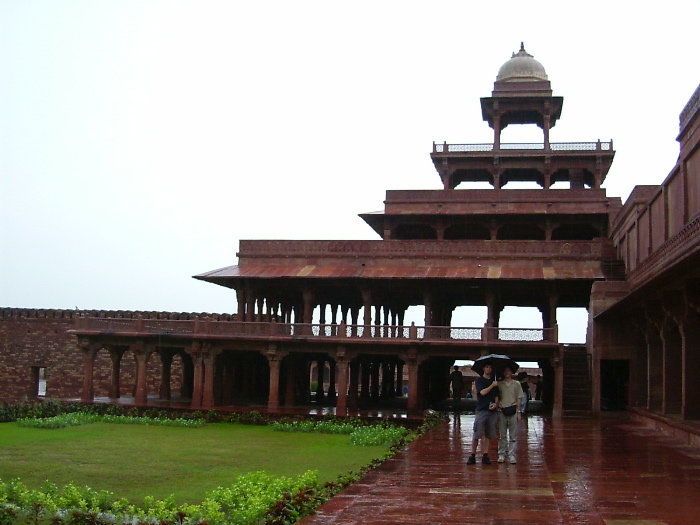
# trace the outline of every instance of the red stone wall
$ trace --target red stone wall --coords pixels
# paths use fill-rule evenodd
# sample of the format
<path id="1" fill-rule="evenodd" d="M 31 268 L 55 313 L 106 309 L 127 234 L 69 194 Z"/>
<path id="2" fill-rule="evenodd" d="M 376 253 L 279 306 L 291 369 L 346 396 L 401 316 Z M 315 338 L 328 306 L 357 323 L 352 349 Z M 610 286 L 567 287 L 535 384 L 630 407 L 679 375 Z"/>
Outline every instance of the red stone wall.
<path id="1" fill-rule="evenodd" d="M 82 385 L 83 362 L 75 337 L 65 332 L 72 327 L 74 312 L 35 310 L 0 309 L 0 402 L 17 402 L 28 399 L 36 399 L 35 382 L 31 367 L 46 367 L 48 375 L 46 396 L 62 398 L 79 397 Z"/>
<path id="2" fill-rule="evenodd" d="M 220 320 L 234 320 L 234 315 L 155 312 L 107 311 L 79 311 L 0 308 L 0 402 L 14 403 L 26 400 L 37 399 L 37 384 L 34 367 L 44 367 L 46 371 L 46 398 L 77 399 L 81 398 L 83 377 L 83 355 L 77 345 L 77 338 L 66 331 L 73 327 L 76 316 L 123 318 L 134 318 L 140 316 L 146 319 L 191 319 L 197 316 L 207 316 Z M 99 350 L 94 369 L 95 397 L 106 397 L 109 389 L 112 365 L 107 350 Z M 121 369 L 121 393 L 123 397 L 132 397 L 134 388 L 136 367 L 133 352 L 127 351 L 122 358 Z M 157 354 L 151 354 L 148 366 L 148 383 L 149 395 L 157 394 L 160 382 L 160 361 Z M 179 394 L 182 370 L 181 359 L 177 356 L 173 361 L 171 376 L 171 391 L 174 396 Z"/>
<path id="3" fill-rule="evenodd" d="M 642 281 L 665 270 L 669 259 L 674 260 L 674 250 L 683 251 L 696 236 L 698 218 L 700 214 L 700 86 L 681 115 L 681 127 L 678 139 L 681 145 L 678 162 L 663 183 L 658 186 L 636 186 L 611 227 L 612 237 L 620 257 L 624 262 L 630 279 Z M 641 272 L 639 276 L 634 275 L 639 267 Z"/>

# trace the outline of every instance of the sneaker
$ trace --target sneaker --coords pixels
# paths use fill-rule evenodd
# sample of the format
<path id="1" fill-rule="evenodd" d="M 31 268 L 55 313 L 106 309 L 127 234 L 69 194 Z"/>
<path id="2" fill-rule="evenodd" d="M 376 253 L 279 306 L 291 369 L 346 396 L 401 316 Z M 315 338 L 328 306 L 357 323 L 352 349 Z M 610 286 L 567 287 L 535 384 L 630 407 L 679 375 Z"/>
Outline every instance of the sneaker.
<path id="1" fill-rule="evenodd" d="M 471 465 L 476 463 L 475 455 L 473 454 L 471 455 L 470 455 L 466 463 L 468 464 L 466 465 Z"/>
<path id="2" fill-rule="evenodd" d="M 499 462 L 497 463 L 504 463 L 505 461 L 505 460 L 504 456 L 499 456 L 497 461 Z"/>
<path id="3" fill-rule="evenodd" d="M 482 463 L 485 464 L 491 464 L 491 461 L 488 455 L 489 454 L 484 454 L 482 458 Z"/>
<path id="4" fill-rule="evenodd" d="M 511 457 L 509 461 L 510 464 L 516 464 L 517 462 L 515 458 L 513 457 Z"/>

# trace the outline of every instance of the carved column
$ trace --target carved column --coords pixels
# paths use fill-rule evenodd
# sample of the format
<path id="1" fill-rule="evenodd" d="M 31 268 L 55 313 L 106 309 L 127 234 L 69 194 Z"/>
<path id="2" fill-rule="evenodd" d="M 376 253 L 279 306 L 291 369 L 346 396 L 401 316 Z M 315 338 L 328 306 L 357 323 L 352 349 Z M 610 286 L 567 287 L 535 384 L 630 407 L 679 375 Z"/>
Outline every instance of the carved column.
<path id="1" fill-rule="evenodd" d="M 213 348 L 210 343 L 202 343 L 202 363 L 204 379 L 203 378 L 202 397 L 202 403 L 201 407 L 204 409 L 211 409 L 214 405 L 214 385 L 216 357 L 221 351 Z"/>
<path id="2" fill-rule="evenodd" d="M 663 294 L 662 304 L 665 315 L 665 322 L 662 327 L 661 333 L 663 344 L 664 397 L 662 410 L 663 414 L 681 414 L 683 378 L 682 347 L 681 327 L 683 320 L 684 309 L 680 293 L 675 291 L 668 291 Z"/>
<path id="3" fill-rule="evenodd" d="M 124 351 L 124 349 L 119 347 L 109 346 L 108 349 L 112 365 L 111 378 L 108 397 L 112 399 L 120 399 L 120 383 L 121 361 Z"/>
<path id="4" fill-rule="evenodd" d="M 425 310 L 424 317 L 424 326 L 427 327 L 432 326 L 432 320 L 433 316 L 432 315 L 432 293 L 429 291 L 424 291 L 423 295 L 424 309 Z"/>
<path id="5" fill-rule="evenodd" d="M 646 304 L 644 310 L 647 323 L 645 333 L 645 338 L 647 343 L 648 369 L 648 379 L 649 383 L 648 388 L 648 410 L 661 411 L 663 403 L 663 341 L 661 335 L 661 331 L 664 321 L 664 314 L 659 301 L 651 301 Z"/>
<path id="6" fill-rule="evenodd" d="M 551 360 L 554 372 L 554 396 L 552 412 L 552 417 L 561 417 L 563 410 L 563 347 L 559 346 L 558 354 L 553 358 Z"/>
<path id="7" fill-rule="evenodd" d="M 245 289 L 244 287 L 236 287 L 237 303 L 237 310 L 236 321 L 245 321 L 245 310 L 246 306 Z"/>
<path id="8" fill-rule="evenodd" d="M 147 404 L 148 389 L 147 378 L 147 368 L 150 351 L 143 342 L 137 342 L 132 347 L 136 362 L 136 386 L 134 400 L 136 404 Z"/>
<path id="9" fill-rule="evenodd" d="M 501 128 L 500 115 L 498 112 L 498 102 L 494 100 L 494 112 L 497 114 L 494 114 L 493 119 L 494 141 L 493 148 L 495 151 L 500 150 L 500 144 Z"/>
<path id="10" fill-rule="evenodd" d="M 313 310 L 314 306 L 313 302 L 314 300 L 314 296 L 313 292 L 309 290 L 304 290 L 302 296 L 303 294 L 303 311 L 302 315 L 303 323 L 308 324 L 312 323 Z"/>
<path id="11" fill-rule="evenodd" d="M 338 381 L 336 411 L 336 416 L 343 416 L 347 415 L 348 403 L 348 371 L 349 357 L 344 346 L 340 346 L 337 348 L 335 360 L 338 370 L 337 377 Z"/>
<path id="12" fill-rule="evenodd" d="M 93 383 L 94 369 L 94 364 L 95 358 L 101 346 L 96 343 L 91 343 L 86 337 L 80 341 L 80 347 L 83 353 L 84 360 L 84 368 L 82 394 L 81 398 L 82 402 L 92 402 L 94 399 L 94 387 Z"/>
<path id="13" fill-rule="evenodd" d="M 161 374 L 159 392 L 159 398 L 162 400 L 171 400 L 171 395 L 170 385 L 171 379 L 171 370 L 173 358 L 172 354 L 165 350 L 161 349 L 159 353 L 161 361 Z"/>
<path id="14" fill-rule="evenodd" d="M 371 291 L 367 289 L 362 289 L 362 296 L 364 312 L 363 321 L 364 328 L 363 329 L 363 337 L 369 337 L 370 333 L 371 317 L 371 313 L 372 295 Z"/>
<path id="15" fill-rule="evenodd" d="M 287 352 L 278 351 L 276 344 L 269 344 L 266 354 L 270 370 L 270 381 L 268 403 L 268 410 L 274 411 L 279 408 L 280 400 L 279 392 L 280 380 L 280 365 L 282 360 L 287 354 Z"/>
<path id="16" fill-rule="evenodd" d="M 246 305 L 245 322 L 253 322 L 255 319 L 255 297 L 253 292 L 250 288 L 246 288 L 246 292 L 245 297 L 246 301 Z"/>
<path id="17" fill-rule="evenodd" d="M 202 360 L 201 342 L 195 340 L 192 344 L 189 352 L 192 358 L 193 366 L 193 383 L 191 407 L 199 409 L 202 405 L 203 384 L 204 380 L 203 374 L 204 372 Z"/>
<path id="18" fill-rule="evenodd" d="M 421 365 L 427 358 L 427 356 L 420 354 L 415 346 L 411 346 L 407 353 L 400 355 L 401 359 L 405 362 L 408 369 L 408 391 L 407 410 L 412 411 L 420 410 L 421 402 L 421 394 L 423 389 L 420 383 L 420 376 L 419 371 Z"/>
<path id="19" fill-rule="evenodd" d="M 502 307 L 495 292 L 487 290 L 485 300 L 487 308 L 487 319 L 485 329 L 486 333 L 484 339 L 485 341 L 496 340 L 497 338 L 497 330 L 493 330 L 499 326 L 500 313 L 502 309 Z"/>

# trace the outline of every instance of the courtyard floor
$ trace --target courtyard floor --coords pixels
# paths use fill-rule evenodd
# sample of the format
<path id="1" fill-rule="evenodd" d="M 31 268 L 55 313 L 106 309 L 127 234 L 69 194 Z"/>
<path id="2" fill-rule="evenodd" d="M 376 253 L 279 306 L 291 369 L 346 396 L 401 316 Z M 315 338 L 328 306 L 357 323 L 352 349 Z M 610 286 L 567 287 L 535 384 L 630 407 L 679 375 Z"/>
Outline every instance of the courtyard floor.
<path id="1" fill-rule="evenodd" d="M 529 524 L 687 525 L 700 523 L 700 449 L 680 444 L 660 432 L 633 421 L 622 412 L 597 419 L 553 419 L 544 415 L 530 415 L 519 426 L 518 464 L 498 464 L 495 443 L 491 447 L 492 465 L 483 465 L 479 454 L 475 465 L 466 465 L 471 445 L 473 414 L 452 413 L 448 423 L 430 432 L 322 506 L 316 514 L 299 521 L 300 525 L 403 524 Z"/>

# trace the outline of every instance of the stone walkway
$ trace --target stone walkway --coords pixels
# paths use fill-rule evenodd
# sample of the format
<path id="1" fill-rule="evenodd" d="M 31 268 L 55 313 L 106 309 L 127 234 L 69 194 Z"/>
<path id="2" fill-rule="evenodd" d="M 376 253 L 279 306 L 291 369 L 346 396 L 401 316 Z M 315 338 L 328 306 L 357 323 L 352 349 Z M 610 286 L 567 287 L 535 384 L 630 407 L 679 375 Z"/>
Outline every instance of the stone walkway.
<path id="1" fill-rule="evenodd" d="M 474 415 L 456 414 L 446 424 L 423 437 L 321 507 L 316 515 L 301 519 L 300 525 L 401 524 L 528 524 L 683 525 L 700 524 L 700 449 L 680 445 L 658 432 L 624 418 L 578 419 L 557 420 L 544 416 L 531 416 L 520 424 L 518 464 L 483 465 L 480 460 L 476 465 L 467 466 Z M 496 460 L 495 443 L 490 456 Z"/>

